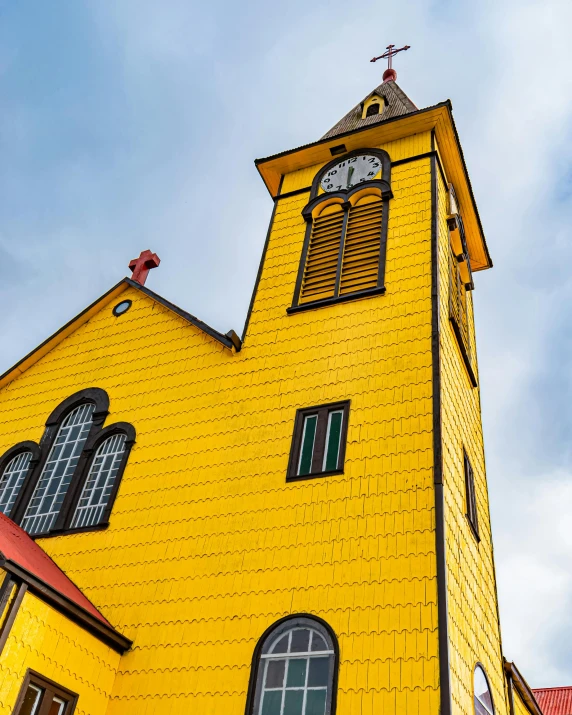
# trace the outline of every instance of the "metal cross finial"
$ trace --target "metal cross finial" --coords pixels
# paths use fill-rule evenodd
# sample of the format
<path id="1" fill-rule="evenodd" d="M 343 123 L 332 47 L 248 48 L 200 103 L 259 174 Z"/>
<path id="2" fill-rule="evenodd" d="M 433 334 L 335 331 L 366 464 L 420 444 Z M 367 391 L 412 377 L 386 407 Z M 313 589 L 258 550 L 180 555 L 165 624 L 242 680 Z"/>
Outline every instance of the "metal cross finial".
<path id="1" fill-rule="evenodd" d="M 129 264 L 129 267 L 132 272 L 132 280 L 144 286 L 149 270 L 159 266 L 160 260 L 158 256 L 149 250 L 144 250 L 137 259 L 133 259 Z"/>
<path id="2" fill-rule="evenodd" d="M 395 50 L 395 45 L 392 44 L 386 47 L 386 52 L 379 56 L 371 59 L 370 62 L 375 62 L 381 59 L 388 59 L 388 66 L 383 75 L 383 82 L 391 81 L 395 81 L 397 75 L 396 71 L 392 69 L 392 60 L 393 56 L 402 51 L 410 50 L 410 46 L 404 46 Z"/>

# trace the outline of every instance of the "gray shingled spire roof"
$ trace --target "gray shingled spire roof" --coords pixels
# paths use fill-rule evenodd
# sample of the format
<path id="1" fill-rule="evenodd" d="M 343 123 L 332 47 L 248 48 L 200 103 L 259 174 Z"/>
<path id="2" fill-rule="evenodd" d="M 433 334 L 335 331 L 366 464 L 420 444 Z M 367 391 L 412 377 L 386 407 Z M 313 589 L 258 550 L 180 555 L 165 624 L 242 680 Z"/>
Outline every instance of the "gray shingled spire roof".
<path id="1" fill-rule="evenodd" d="M 324 139 L 331 138 L 337 135 L 367 126 L 379 123 L 392 118 L 414 112 L 418 109 L 394 81 L 388 81 L 383 83 L 370 93 L 321 138 Z M 384 99 L 385 107 L 381 114 L 370 116 L 362 119 L 363 104 L 374 94 Z"/>

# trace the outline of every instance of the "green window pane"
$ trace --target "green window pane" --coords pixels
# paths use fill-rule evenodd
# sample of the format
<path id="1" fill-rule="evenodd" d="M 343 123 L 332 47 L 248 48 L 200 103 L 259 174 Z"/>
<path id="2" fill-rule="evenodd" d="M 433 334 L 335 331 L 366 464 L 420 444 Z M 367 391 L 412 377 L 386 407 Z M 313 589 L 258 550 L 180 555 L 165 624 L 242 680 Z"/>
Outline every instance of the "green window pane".
<path id="1" fill-rule="evenodd" d="M 319 658 L 311 658 L 310 661 L 308 681 L 308 687 L 319 686 L 326 686 L 328 682 L 329 666 L 329 657 L 321 657 Z"/>
<path id="2" fill-rule="evenodd" d="M 282 690 L 277 692 L 264 692 L 263 699 L 263 704 L 261 712 L 261 715 L 280 715 L 281 710 Z"/>
<path id="3" fill-rule="evenodd" d="M 287 681 L 287 687 L 304 687 L 306 678 L 306 669 L 307 663 L 306 659 L 291 659 L 288 664 Z"/>
<path id="4" fill-rule="evenodd" d="M 300 690 L 298 691 L 286 691 L 283 715 L 302 715 L 304 690 Z"/>
<path id="5" fill-rule="evenodd" d="M 302 442 L 298 471 L 298 475 L 306 475 L 311 473 L 315 436 L 317 424 L 317 415 L 312 415 L 305 418 L 303 431 Z"/>
<path id="6" fill-rule="evenodd" d="M 338 468 L 340 442 L 343 417 L 343 411 L 336 411 L 329 414 L 327 437 L 326 452 L 324 460 L 323 471 L 330 471 Z"/>
<path id="7" fill-rule="evenodd" d="M 307 691 L 306 707 L 304 715 L 325 715 L 326 697 L 326 689 L 322 690 L 311 690 Z"/>

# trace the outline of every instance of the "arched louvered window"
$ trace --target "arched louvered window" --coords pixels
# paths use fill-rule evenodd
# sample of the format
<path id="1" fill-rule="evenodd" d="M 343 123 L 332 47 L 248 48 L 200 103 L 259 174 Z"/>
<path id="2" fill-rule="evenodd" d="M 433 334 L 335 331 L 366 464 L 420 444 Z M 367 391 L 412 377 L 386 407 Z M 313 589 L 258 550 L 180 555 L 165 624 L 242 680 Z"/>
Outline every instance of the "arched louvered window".
<path id="1" fill-rule="evenodd" d="M 345 219 L 345 213 L 340 202 L 326 207 L 313 219 L 310 243 L 305 268 L 300 300 L 301 303 L 334 297 L 336 293 L 336 283 L 341 242 Z"/>
<path id="2" fill-rule="evenodd" d="M 382 245 L 383 211 L 384 202 L 379 192 L 375 193 L 366 192 L 354 196 L 350 202 L 328 204 L 321 211 L 319 205 L 313 218 L 309 243 L 299 298 L 299 304 L 335 299 L 376 289 L 381 282 L 380 260 Z"/>
<path id="3" fill-rule="evenodd" d="M 72 528 L 92 526 L 101 522 L 116 484 L 126 448 L 126 434 L 119 433 L 105 439 L 96 452 L 90 467 L 87 478 L 80 496 L 71 525 Z"/>
<path id="4" fill-rule="evenodd" d="M 21 526 L 31 534 L 47 533 L 57 518 L 91 428 L 95 404 L 85 403 L 72 410 L 63 421 L 59 429 L 23 518 Z"/>
<path id="5" fill-rule="evenodd" d="M 375 288 L 378 283 L 379 262 L 382 224 L 382 201 L 379 196 L 367 195 L 359 198 L 349 211 L 344 246 L 339 291 L 340 296 Z"/>
<path id="6" fill-rule="evenodd" d="M 31 451 L 23 451 L 13 457 L 7 464 L 2 472 L 0 479 L 0 512 L 9 516 L 22 486 L 30 468 L 30 464 L 33 455 Z"/>
<path id="7" fill-rule="evenodd" d="M 337 662 L 336 645 L 333 635 L 323 622 L 307 617 L 294 617 L 282 622 L 265 635 L 259 644 L 255 656 L 249 696 L 249 715 L 332 715 L 334 707 Z"/>

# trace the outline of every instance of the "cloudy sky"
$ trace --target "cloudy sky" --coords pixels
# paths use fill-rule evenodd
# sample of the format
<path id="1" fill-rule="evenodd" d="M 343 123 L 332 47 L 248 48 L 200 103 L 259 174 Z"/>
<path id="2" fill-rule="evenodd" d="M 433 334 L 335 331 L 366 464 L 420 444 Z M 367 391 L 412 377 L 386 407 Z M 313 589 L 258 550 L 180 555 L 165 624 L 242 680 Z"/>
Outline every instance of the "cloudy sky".
<path id="1" fill-rule="evenodd" d="M 241 332 L 272 205 L 252 160 L 317 139 L 379 82 L 383 67 L 368 62 L 390 42 L 413 46 L 396 61 L 400 84 L 420 108 L 451 98 L 495 268 L 476 277 L 477 326 L 488 468 L 505 654 L 516 661 L 532 686 L 572 685 L 572 298 L 570 225 L 572 217 L 572 4 L 567 0 L 403 0 L 397 3 L 290 0 L 286 3 L 179 0 L 61 0 L 56 3 L 0 0 L 0 289 L 0 373 L 126 274 L 128 261 L 149 247 L 163 259 L 148 286 L 220 329 Z"/>

